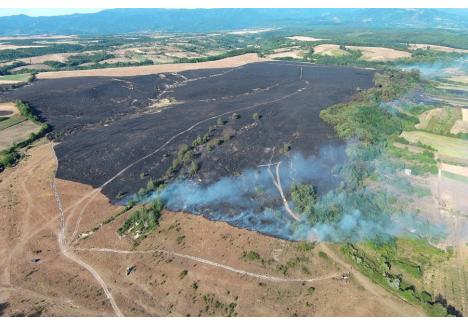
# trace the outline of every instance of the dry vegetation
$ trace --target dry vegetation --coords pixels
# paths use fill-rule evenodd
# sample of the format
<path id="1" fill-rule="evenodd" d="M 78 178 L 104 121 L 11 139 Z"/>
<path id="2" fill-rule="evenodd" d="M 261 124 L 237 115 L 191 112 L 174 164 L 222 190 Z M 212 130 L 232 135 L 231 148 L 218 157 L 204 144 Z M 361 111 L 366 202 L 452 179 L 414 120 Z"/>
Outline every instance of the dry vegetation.
<path id="1" fill-rule="evenodd" d="M 124 221 L 125 214 L 106 224 L 101 224 L 122 208 L 110 205 L 105 197 L 98 193 L 90 197 L 90 201 L 80 201 L 85 194 L 90 194 L 91 187 L 57 179 L 57 187 L 64 207 L 67 231 L 66 238 L 73 239 L 71 250 L 94 268 L 108 284 L 117 304 L 125 315 L 192 316 L 262 315 L 275 316 L 312 315 L 420 315 L 420 310 L 385 292 L 371 283 L 364 282 L 352 272 L 350 280 L 341 277 L 347 267 L 335 262 L 335 253 L 328 248 L 280 240 L 230 226 L 223 222 L 212 222 L 200 217 L 182 213 L 165 212 L 155 233 L 136 246 L 130 237 L 118 238 L 116 231 Z M 3 173 L 0 185 L 0 200 L 4 221 L 0 229 L 0 238 L 3 244 L 0 250 L 1 302 L 5 307 L 4 315 L 42 315 L 89 316 L 112 315 L 112 309 L 102 290 L 89 273 L 61 255 L 57 243 L 57 234 L 59 229 L 58 212 L 51 182 L 56 166 L 51 144 L 45 142 L 27 151 L 29 158 Z M 123 250 L 119 252 L 95 252 L 85 248 L 105 248 Z M 78 235 L 95 228 L 95 233 L 86 239 L 78 240 Z M 287 281 L 299 278 L 306 281 Z M 269 276 L 279 279 L 273 282 Z"/>

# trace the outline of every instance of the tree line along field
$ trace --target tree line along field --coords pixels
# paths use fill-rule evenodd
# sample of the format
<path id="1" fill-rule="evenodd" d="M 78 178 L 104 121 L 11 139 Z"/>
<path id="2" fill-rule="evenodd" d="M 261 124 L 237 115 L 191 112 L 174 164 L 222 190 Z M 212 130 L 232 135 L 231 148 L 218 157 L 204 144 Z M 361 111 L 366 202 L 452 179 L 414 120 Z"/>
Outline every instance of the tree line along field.
<path id="1" fill-rule="evenodd" d="M 463 34 L 449 31 L 434 31 L 434 34 L 416 33 L 410 30 L 403 30 L 397 33 L 389 30 L 370 30 L 372 31 L 330 29 L 324 30 L 317 28 L 313 30 L 291 29 L 258 31 L 254 33 L 228 33 L 198 35 L 184 34 L 145 34 L 128 37 L 124 35 L 99 37 L 79 36 L 47 39 L 7 39 L 2 42 L 10 45 L 14 48 L 0 50 L 0 75 L 9 75 L 17 77 L 3 77 L 18 80 L 27 79 L 28 75 L 44 71 L 93 69 L 102 68 L 150 65 L 155 64 L 210 61 L 246 53 L 257 53 L 263 57 L 282 59 L 292 59 L 327 64 L 378 66 L 383 62 L 395 61 L 395 65 L 411 62 L 429 62 L 452 59 L 463 54 L 459 52 L 468 47 L 464 42 Z M 321 46 L 332 46 L 340 49 L 332 51 L 320 51 Z M 290 35 L 302 35 L 302 38 L 295 39 Z M 426 47 L 414 47 L 415 44 L 426 44 Z M 448 47 L 453 47 L 453 51 L 447 51 Z M 440 50 L 437 45 L 446 47 Z"/>

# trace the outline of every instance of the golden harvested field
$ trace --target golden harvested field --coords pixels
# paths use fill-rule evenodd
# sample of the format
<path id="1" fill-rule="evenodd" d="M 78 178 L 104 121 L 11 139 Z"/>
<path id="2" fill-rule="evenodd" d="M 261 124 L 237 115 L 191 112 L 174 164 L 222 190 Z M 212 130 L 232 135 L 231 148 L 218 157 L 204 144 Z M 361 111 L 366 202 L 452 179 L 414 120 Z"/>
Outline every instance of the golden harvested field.
<path id="1" fill-rule="evenodd" d="M 442 46 L 438 45 L 426 44 L 410 44 L 408 49 L 414 50 L 418 49 L 422 49 L 426 50 L 427 49 L 436 51 L 447 52 L 449 52 L 468 53 L 468 50 L 463 49 L 459 49 L 451 47 Z"/>
<path id="2" fill-rule="evenodd" d="M 113 77 L 124 76 L 134 76 L 154 74 L 168 72 L 178 72 L 186 70 L 199 69 L 208 69 L 223 68 L 236 67 L 250 63 L 264 61 L 269 61 L 258 57 L 257 54 L 246 54 L 238 56 L 231 57 L 215 61 L 211 61 L 199 63 L 164 64 L 158 65 L 152 65 L 136 67 L 125 67 L 71 71 L 46 72 L 37 74 L 37 79 L 51 79 L 73 77 L 96 76 L 109 76 Z"/>
<path id="3" fill-rule="evenodd" d="M 304 57 L 305 51 L 301 50 L 291 49 L 277 49 L 280 51 L 275 51 L 275 53 L 267 55 L 267 58 L 273 59 L 280 58 L 289 57 L 298 59 L 302 59 Z"/>
<path id="4" fill-rule="evenodd" d="M 335 56 L 340 56 L 349 54 L 348 52 L 339 48 L 339 45 L 335 44 L 321 44 L 314 47 L 314 54 L 322 55 Z"/>
<path id="5" fill-rule="evenodd" d="M 404 58 L 408 58 L 411 57 L 411 53 L 404 51 L 381 47 L 375 47 L 353 46 L 345 46 L 352 50 L 358 50 L 362 52 L 362 59 L 370 61 L 389 61 L 396 60 Z"/>
<path id="6" fill-rule="evenodd" d="M 42 64 L 46 61 L 53 61 L 66 62 L 69 57 L 78 54 L 76 53 L 52 53 L 54 54 L 49 54 L 38 56 L 19 59 L 19 60 L 24 62 L 28 64 Z"/>

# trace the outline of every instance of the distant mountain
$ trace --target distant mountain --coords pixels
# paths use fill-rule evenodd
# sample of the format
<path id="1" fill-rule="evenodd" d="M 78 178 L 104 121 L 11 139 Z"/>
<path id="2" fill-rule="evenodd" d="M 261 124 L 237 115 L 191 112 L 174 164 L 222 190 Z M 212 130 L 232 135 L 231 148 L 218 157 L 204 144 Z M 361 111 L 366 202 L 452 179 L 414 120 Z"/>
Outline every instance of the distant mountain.
<path id="1" fill-rule="evenodd" d="M 44 17 L 31 17 L 23 15 L 0 17 L 0 34 L 5 35 L 30 34 L 78 34 L 82 35 L 164 31 L 169 32 L 210 32 L 254 28 L 276 27 L 274 28 L 289 27 L 342 26 L 381 28 L 425 28 L 468 29 L 467 11 L 451 9 L 324 9 L 111 9 L 94 13 Z"/>

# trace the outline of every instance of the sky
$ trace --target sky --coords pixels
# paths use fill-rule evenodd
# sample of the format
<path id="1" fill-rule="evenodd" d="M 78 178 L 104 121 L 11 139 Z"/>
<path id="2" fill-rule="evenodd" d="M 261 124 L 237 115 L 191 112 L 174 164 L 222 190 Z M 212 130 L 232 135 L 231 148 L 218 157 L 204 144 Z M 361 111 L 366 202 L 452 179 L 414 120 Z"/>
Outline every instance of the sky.
<path id="1" fill-rule="evenodd" d="M 8 16 L 12 15 L 25 14 L 29 16 L 49 16 L 64 15 L 76 13 L 93 13 L 102 10 L 98 8 L 62 8 L 58 9 L 48 8 L 30 8 L 32 9 L 24 8 L 11 9 L 7 8 L 0 8 L 0 16 Z"/>

